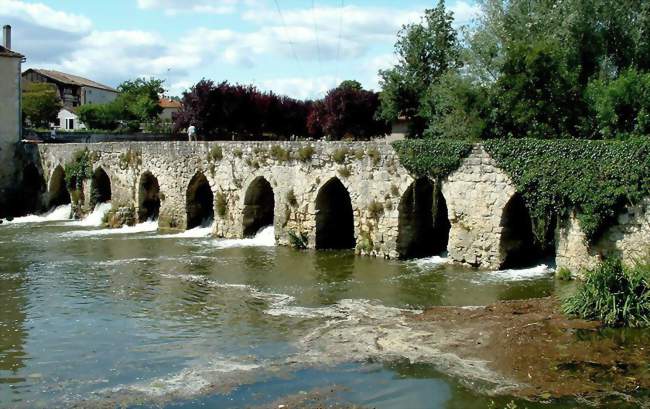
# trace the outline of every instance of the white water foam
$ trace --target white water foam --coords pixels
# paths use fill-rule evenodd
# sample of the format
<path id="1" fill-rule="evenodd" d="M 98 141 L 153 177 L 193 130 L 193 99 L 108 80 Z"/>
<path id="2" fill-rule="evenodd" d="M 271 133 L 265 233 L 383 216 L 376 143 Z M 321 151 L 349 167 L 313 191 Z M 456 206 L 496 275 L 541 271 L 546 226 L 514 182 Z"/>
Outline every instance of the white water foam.
<path id="1" fill-rule="evenodd" d="M 92 213 L 82 220 L 75 222 L 75 225 L 87 227 L 101 227 L 105 215 L 110 210 L 112 206 L 110 202 L 100 203 L 96 205 Z"/>
<path id="2" fill-rule="evenodd" d="M 246 239 L 233 239 L 217 240 L 214 242 L 216 247 L 224 249 L 226 248 L 249 247 L 271 247 L 275 246 L 275 231 L 273 226 L 268 226 L 259 231 L 254 238 Z"/>
<path id="3" fill-rule="evenodd" d="M 205 238 L 211 236 L 214 229 L 214 223 L 211 221 L 209 225 L 203 225 L 183 232 L 181 233 L 160 235 L 152 238 Z"/>
<path id="4" fill-rule="evenodd" d="M 432 256 L 432 257 L 417 259 L 411 261 L 411 263 L 417 265 L 418 267 L 425 268 L 436 266 L 449 263 L 449 259 L 446 257 L 436 256 Z"/>
<path id="5" fill-rule="evenodd" d="M 509 269 L 496 271 L 492 271 L 485 273 L 481 273 L 484 275 L 478 280 L 473 280 L 479 283 L 484 280 L 491 281 L 522 281 L 538 279 L 552 274 L 555 270 L 543 264 L 532 268 L 520 269 Z"/>
<path id="6" fill-rule="evenodd" d="M 122 228 L 114 229 L 85 230 L 66 233 L 65 236 L 76 237 L 103 236 L 109 235 L 132 234 L 157 231 L 158 227 L 158 220 L 150 221 L 138 224 L 134 226 L 123 226 Z"/>
<path id="7" fill-rule="evenodd" d="M 54 221 L 65 221 L 71 219 L 71 204 L 59 206 L 45 214 L 41 215 L 30 215 L 22 217 L 14 218 L 12 221 L 2 220 L 3 224 L 14 224 L 37 223 L 47 222 Z"/>

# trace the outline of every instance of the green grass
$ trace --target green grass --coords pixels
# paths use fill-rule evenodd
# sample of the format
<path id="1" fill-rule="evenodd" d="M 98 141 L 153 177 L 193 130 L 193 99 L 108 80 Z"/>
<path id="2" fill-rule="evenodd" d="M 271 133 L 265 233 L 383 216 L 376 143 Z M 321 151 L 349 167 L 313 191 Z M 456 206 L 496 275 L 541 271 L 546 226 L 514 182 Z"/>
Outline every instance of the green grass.
<path id="1" fill-rule="evenodd" d="M 650 264 L 638 264 L 632 267 L 622 265 L 621 259 L 607 259 L 603 264 L 588 273 L 586 280 L 574 295 L 565 300 L 563 304 L 563 309 L 565 313 L 589 320 L 599 320 L 608 326 L 646 327 L 650 325 Z"/>

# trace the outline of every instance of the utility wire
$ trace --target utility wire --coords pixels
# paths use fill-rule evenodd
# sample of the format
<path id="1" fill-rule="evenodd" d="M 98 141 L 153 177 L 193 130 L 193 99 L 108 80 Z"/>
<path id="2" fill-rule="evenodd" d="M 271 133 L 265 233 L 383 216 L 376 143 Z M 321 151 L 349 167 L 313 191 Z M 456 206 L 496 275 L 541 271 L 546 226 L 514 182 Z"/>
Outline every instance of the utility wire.
<path id="1" fill-rule="evenodd" d="M 322 70 L 322 66 L 321 53 L 319 37 L 319 30 L 317 21 L 316 16 L 315 0 L 312 0 L 312 16 L 315 33 L 317 51 L 319 66 L 321 66 L 321 70 Z"/>
<path id="2" fill-rule="evenodd" d="M 274 0 L 277 10 L 281 20 L 282 25 L 283 25 L 285 33 L 288 37 L 288 42 L 290 45 L 293 56 L 297 63 L 300 64 L 300 61 L 295 50 L 295 46 L 293 41 L 291 40 L 287 25 L 279 3 L 279 0 Z"/>

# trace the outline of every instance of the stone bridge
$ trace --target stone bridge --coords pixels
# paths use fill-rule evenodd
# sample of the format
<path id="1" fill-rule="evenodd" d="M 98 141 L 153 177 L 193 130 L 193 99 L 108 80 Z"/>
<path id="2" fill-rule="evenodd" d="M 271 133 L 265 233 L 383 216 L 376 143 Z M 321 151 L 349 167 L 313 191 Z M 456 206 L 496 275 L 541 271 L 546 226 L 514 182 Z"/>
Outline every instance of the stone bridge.
<path id="1" fill-rule="evenodd" d="M 416 179 L 402 166 L 392 146 L 382 143 L 306 142 L 211 142 L 199 143 L 177 142 L 119 142 L 84 144 L 39 144 L 28 147 L 31 162 L 23 172 L 27 189 L 31 184 L 41 208 L 75 202 L 78 215 L 90 212 L 96 203 L 110 201 L 118 212 L 138 223 L 157 218 L 161 229 L 185 230 L 211 223 L 216 237 L 237 238 L 253 236 L 263 227 L 273 225 L 277 243 L 318 249 L 355 249 L 359 254 L 393 258 L 424 257 L 446 252 L 452 261 L 483 268 L 496 268 L 519 265 L 543 255 L 534 246 L 528 212 L 512 181 L 478 144 L 457 170 L 443 180 Z M 556 232 L 555 255 L 558 264 L 575 270 L 590 266 L 605 253 L 615 251 L 630 259 L 638 256 L 641 248 L 650 249 L 650 215 L 646 204 L 630 210 L 619 218 L 620 223 L 596 245 L 589 246 L 574 217 L 560 223 Z M 69 192 L 65 182 L 65 165 L 73 160 L 76 153 L 88 149 L 92 165 L 92 178 L 83 181 L 81 191 Z"/>

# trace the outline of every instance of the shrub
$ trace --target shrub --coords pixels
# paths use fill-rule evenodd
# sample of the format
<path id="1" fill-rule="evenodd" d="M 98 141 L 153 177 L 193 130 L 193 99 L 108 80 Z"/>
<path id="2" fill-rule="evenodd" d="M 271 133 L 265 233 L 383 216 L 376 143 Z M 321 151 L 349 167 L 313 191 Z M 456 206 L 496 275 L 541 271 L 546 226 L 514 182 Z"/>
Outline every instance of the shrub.
<path id="1" fill-rule="evenodd" d="M 272 158 L 278 161 L 285 162 L 289 160 L 290 160 L 290 152 L 278 145 L 273 145 L 270 150 L 270 154 Z"/>
<path id="2" fill-rule="evenodd" d="M 302 232 L 297 233 L 293 231 L 288 231 L 289 241 L 291 246 L 295 249 L 303 250 L 308 248 L 308 237 L 306 233 Z"/>
<path id="3" fill-rule="evenodd" d="M 368 150 L 367 154 L 369 158 L 370 158 L 373 165 L 376 166 L 378 165 L 381 159 L 381 154 L 377 148 L 373 147 Z"/>
<path id="4" fill-rule="evenodd" d="M 223 151 L 221 147 L 222 146 L 214 145 L 210 150 L 208 154 L 208 161 L 211 162 L 215 162 L 219 161 L 223 159 Z"/>
<path id="5" fill-rule="evenodd" d="M 446 176 L 458 168 L 464 159 L 470 152 L 473 146 L 471 143 L 463 141 L 447 140 L 406 140 L 394 142 L 393 146 L 398 156 L 400 163 L 413 175 L 417 177 L 424 176 L 429 176 L 435 179 Z"/>
<path id="6" fill-rule="evenodd" d="M 243 156 L 243 152 L 240 148 L 237 148 L 233 149 L 233 155 L 238 158 L 241 158 Z"/>
<path id="7" fill-rule="evenodd" d="M 302 162 L 307 162 L 311 160 L 313 156 L 314 152 L 314 148 L 311 146 L 304 146 L 306 147 L 301 147 L 298 151 L 298 159 Z"/>
<path id="8" fill-rule="evenodd" d="M 339 175 L 344 178 L 347 178 L 351 176 L 351 171 L 349 167 L 345 166 L 344 166 L 338 169 L 338 171 Z"/>
<path id="9" fill-rule="evenodd" d="M 348 153 L 349 155 L 349 150 L 346 148 L 338 148 L 333 152 L 331 157 L 334 162 L 338 164 L 342 164 L 345 163 Z"/>
<path id="10" fill-rule="evenodd" d="M 368 210 L 370 215 L 372 219 L 378 220 L 384 212 L 384 205 L 381 203 L 375 200 L 374 200 L 369 203 Z"/>
<path id="11" fill-rule="evenodd" d="M 574 295 L 565 300 L 563 306 L 564 313 L 591 320 L 599 320 L 608 326 L 620 326 L 641 327 L 650 325 L 650 265 L 644 264 L 638 264 L 632 267 L 623 266 L 619 258 L 605 260 L 599 267 L 589 273 L 585 282 Z"/>
<path id="12" fill-rule="evenodd" d="M 222 218 L 226 216 L 228 208 L 227 207 L 227 200 L 225 194 L 222 192 L 217 192 L 215 200 L 216 204 L 217 214 Z"/>
<path id="13" fill-rule="evenodd" d="M 64 168 L 66 184 L 69 190 L 74 191 L 81 190 L 83 186 L 83 181 L 92 177 L 92 156 L 87 148 L 74 152 L 71 161 L 65 164 Z"/>
<path id="14" fill-rule="evenodd" d="M 361 160 L 364 158 L 365 154 L 364 150 L 362 149 L 357 149 L 356 151 L 355 149 L 354 155 L 357 160 Z"/>
<path id="15" fill-rule="evenodd" d="M 563 268 L 558 269 L 556 273 L 556 278 L 562 281 L 570 281 L 573 279 L 571 271 L 568 269 L 563 267 Z"/>

